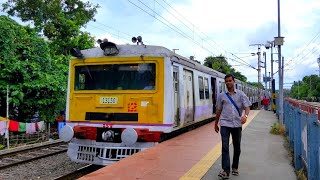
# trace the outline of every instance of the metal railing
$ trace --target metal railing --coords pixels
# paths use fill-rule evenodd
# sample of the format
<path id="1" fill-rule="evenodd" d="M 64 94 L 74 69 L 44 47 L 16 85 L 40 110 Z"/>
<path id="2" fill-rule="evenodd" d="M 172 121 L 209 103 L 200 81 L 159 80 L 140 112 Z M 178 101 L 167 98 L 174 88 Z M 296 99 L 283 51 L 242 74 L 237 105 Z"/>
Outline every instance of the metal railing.
<path id="1" fill-rule="evenodd" d="M 294 153 L 294 166 L 297 171 L 303 168 L 307 171 L 307 175 L 309 180 L 320 180 L 320 116 L 320 104 L 317 104 L 295 99 L 287 98 L 284 102 L 284 124 L 286 128 L 286 134 L 289 140 L 290 147 Z"/>

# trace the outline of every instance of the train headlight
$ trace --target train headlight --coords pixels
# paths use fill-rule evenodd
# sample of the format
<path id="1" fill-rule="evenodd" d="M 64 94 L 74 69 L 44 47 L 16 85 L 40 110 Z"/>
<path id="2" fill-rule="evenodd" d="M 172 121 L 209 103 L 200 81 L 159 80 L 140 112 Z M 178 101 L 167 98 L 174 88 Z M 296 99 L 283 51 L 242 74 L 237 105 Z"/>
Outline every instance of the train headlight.
<path id="1" fill-rule="evenodd" d="M 132 128 L 127 128 L 122 132 L 121 137 L 121 139 L 123 143 L 127 146 L 130 146 L 137 142 L 138 138 L 138 135 L 136 131 Z"/>
<path id="2" fill-rule="evenodd" d="M 65 142 L 69 142 L 74 136 L 74 131 L 72 127 L 68 125 L 63 126 L 60 130 L 59 135 L 59 137 L 60 139 Z"/>

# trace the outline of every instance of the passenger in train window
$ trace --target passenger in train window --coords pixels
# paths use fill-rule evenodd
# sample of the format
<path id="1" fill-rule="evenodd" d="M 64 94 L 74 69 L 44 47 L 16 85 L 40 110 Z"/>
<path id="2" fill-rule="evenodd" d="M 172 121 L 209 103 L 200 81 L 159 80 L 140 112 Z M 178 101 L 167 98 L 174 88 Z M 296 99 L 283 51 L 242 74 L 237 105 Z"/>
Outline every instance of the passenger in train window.
<path id="1" fill-rule="evenodd" d="M 150 80 L 148 85 L 144 87 L 144 90 L 154 90 L 155 88 L 155 84 L 153 80 Z"/>
<path id="2" fill-rule="evenodd" d="M 234 151 L 232 166 L 232 174 L 237 176 L 239 174 L 238 170 L 240 153 L 241 151 L 241 141 L 242 125 L 246 122 L 250 109 L 251 103 L 248 97 L 240 90 L 234 88 L 235 81 L 234 76 L 230 74 L 225 76 L 225 81 L 227 90 L 220 93 L 217 98 L 216 107 L 216 111 L 215 130 L 218 134 L 219 130 L 219 126 L 218 124 L 220 120 L 220 131 L 222 142 L 222 169 L 224 170 L 219 173 L 219 176 L 224 179 L 228 179 L 229 177 L 231 167 L 230 167 L 229 144 L 230 133 L 231 134 L 233 143 Z M 242 115 L 243 110 L 246 112 Z"/>

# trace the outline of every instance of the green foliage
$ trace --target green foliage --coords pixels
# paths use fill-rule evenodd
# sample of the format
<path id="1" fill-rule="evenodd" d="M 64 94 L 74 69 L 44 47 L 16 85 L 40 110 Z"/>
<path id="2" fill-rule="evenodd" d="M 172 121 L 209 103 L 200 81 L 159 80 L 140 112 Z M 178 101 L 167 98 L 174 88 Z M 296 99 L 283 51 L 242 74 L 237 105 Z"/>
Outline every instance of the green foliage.
<path id="1" fill-rule="evenodd" d="M 255 87 L 258 87 L 259 84 L 261 89 L 265 89 L 265 88 L 261 82 L 260 83 L 256 82 L 249 82 L 247 83 Z"/>
<path id="2" fill-rule="evenodd" d="M 33 22 L 37 32 L 43 32 L 46 37 L 50 40 L 51 44 L 50 49 L 57 54 L 62 54 L 67 55 L 70 49 L 76 47 L 81 49 L 85 49 L 94 46 L 94 40 L 89 33 L 84 33 L 80 31 L 80 28 L 93 19 L 100 5 L 94 5 L 89 2 L 84 2 L 80 0 L 9 0 L 2 5 L 3 11 L 8 13 L 11 16 L 20 17 L 23 22 Z"/>
<path id="3" fill-rule="evenodd" d="M 51 119 L 56 111 L 63 108 L 62 104 L 65 102 L 66 87 L 68 67 L 63 62 L 67 61 L 64 56 L 51 56 L 48 44 L 42 38 L 38 37 L 36 32 L 29 27 L 24 27 L 16 23 L 16 22 L 5 16 L 0 16 L 0 72 L 0 116 L 5 116 L 6 112 L 6 93 L 7 85 L 9 85 L 10 95 L 10 115 L 16 115 L 16 119 L 23 121 L 29 118 L 37 111 L 39 111 L 44 120 Z"/>
<path id="4" fill-rule="evenodd" d="M 307 178 L 305 174 L 306 174 L 306 173 L 302 167 L 301 169 L 296 171 L 297 179 L 300 180 L 307 180 Z"/>
<path id="5" fill-rule="evenodd" d="M 271 126 L 270 134 L 271 132 L 271 134 L 280 135 L 284 135 L 285 133 L 285 126 L 283 125 L 281 125 L 277 122 L 272 125 L 274 126 Z"/>
<path id="6" fill-rule="evenodd" d="M 229 64 L 224 56 L 220 55 L 215 57 L 211 56 L 207 57 L 204 61 L 204 65 L 208 67 L 223 73 L 226 74 L 232 74 L 236 77 L 235 78 L 240 80 L 244 82 L 248 81 L 247 80 L 247 78 L 239 72 L 237 71 L 230 65 Z"/>
<path id="7" fill-rule="evenodd" d="M 290 96 L 297 99 L 310 99 L 313 97 L 320 97 L 320 77 L 319 77 L 316 75 L 309 75 L 311 76 L 306 76 L 301 80 L 303 81 L 295 81 L 292 87 L 291 88 Z"/>
<path id="8" fill-rule="evenodd" d="M 80 31 L 80 28 L 85 26 L 89 21 L 93 20 L 99 6 L 79 0 L 7 0 L 7 2 L 2 4 L 2 10 L 12 16 L 18 17 L 24 22 L 32 23 L 35 28 L 26 27 L 22 27 L 12 20 L 4 16 L 0 16 L 0 49 L 0 115 L 5 116 L 6 106 L 6 88 L 9 84 L 10 92 L 10 114 L 20 121 L 23 121 L 30 118 L 37 110 L 43 120 L 54 120 L 53 115 L 65 107 L 66 92 L 69 56 L 69 52 L 70 48 L 86 49 L 94 46 L 94 39 L 89 33 Z M 47 41 L 42 38 L 38 37 L 38 33 L 43 33 Z"/>

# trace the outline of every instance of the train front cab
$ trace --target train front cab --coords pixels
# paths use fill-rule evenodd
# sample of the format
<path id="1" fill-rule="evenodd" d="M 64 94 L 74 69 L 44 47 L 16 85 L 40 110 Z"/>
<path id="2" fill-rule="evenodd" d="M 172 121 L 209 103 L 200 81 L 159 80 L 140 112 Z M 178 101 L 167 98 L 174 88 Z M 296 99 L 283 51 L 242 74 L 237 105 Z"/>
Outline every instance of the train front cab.
<path id="1" fill-rule="evenodd" d="M 67 103 L 67 125 L 61 129 L 60 138 L 66 141 L 70 141 L 68 151 L 68 155 L 72 161 L 86 163 L 105 165 L 109 164 L 155 145 L 160 139 L 161 134 L 170 130 L 171 127 L 165 125 L 164 118 L 164 90 L 160 87 L 164 87 L 164 57 L 100 57 L 98 58 L 86 58 L 85 61 L 77 59 L 73 59 L 70 64 L 69 89 L 69 93 Z"/>

